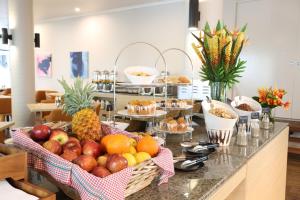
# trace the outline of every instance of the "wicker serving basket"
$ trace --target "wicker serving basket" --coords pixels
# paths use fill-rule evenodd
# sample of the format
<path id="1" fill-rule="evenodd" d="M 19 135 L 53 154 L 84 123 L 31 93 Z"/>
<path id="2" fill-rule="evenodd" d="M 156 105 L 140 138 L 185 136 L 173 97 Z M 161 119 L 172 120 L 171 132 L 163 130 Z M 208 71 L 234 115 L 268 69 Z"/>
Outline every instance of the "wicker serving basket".
<path id="1" fill-rule="evenodd" d="M 159 169 L 157 165 L 151 160 L 148 160 L 134 167 L 134 169 L 132 173 L 132 175 L 126 189 L 125 193 L 125 197 L 126 197 L 146 187 L 151 184 L 151 183 L 154 179 L 154 178 L 159 176 Z"/>
<path id="2" fill-rule="evenodd" d="M 132 174 L 126 188 L 125 193 L 125 197 L 127 197 L 134 193 L 139 191 L 151 184 L 151 183 L 154 179 L 160 175 L 160 168 L 152 161 L 154 160 L 148 160 L 135 166 L 133 168 Z M 42 171 L 38 170 L 38 171 L 57 186 L 68 196 L 73 199 L 79 200 L 80 198 L 79 194 L 75 189 L 70 186 L 60 183 L 51 177 L 52 176 L 45 171 Z M 61 122 L 55 123 L 50 123 L 44 124 L 52 128 L 60 128 L 65 130 L 66 131 L 69 129 L 70 123 Z M 31 127 L 24 127 L 26 128 L 22 128 L 22 131 L 28 132 L 33 128 Z"/>

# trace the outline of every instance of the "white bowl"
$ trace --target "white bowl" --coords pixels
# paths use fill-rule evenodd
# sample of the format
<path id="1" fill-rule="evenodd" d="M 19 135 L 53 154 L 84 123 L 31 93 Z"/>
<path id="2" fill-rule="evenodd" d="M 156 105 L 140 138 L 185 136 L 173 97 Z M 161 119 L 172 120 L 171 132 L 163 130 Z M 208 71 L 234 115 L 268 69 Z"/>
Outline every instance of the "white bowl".
<path id="1" fill-rule="evenodd" d="M 206 128 L 210 130 L 229 130 L 233 129 L 237 121 L 238 117 L 238 116 L 233 110 L 230 105 L 228 105 L 224 103 L 218 101 L 212 100 L 212 104 L 214 105 L 214 108 L 222 108 L 224 109 L 231 114 L 234 118 L 235 119 L 228 119 L 216 116 L 208 112 L 211 108 L 211 104 L 206 100 L 205 99 L 202 103 L 202 106 L 205 120 Z"/>
<path id="2" fill-rule="evenodd" d="M 134 84 L 151 84 L 156 78 L 159 74 L 158 70 L 152 67 L 136 66 L 132 66 L 134 67 L 129 67 L 124 70 L 124 72 L 129 81 Z M 149 74 L 149 76 L 138 76 L 132 74 L 134 73 L 139 73 L 141 72 Z"/>
<path id="3" fill-rule="evenodd" d="M 115 122 L 115 128 L 119 129 L 120 130 L 124 131 L 129 125 L 128 123 L 120 122 Z M 113 126 L 112 127 L 114 126 L 114 122 L 112 121 L 102 121 L 100 122 L 109 126 Z"/>
<path id="4" fill-rule="evenodd" d="M 231 105 L 235 112 L 240 116 L 248 116 L 248 121 L 251 120 L 251 113 L 256 112 L 258 112 L 261 116 L 262 111 L 262 107 L 261 106 L 258 102 L 251 98 L 244 96 L 236 96 L 232 102 L 231 101 Z M 245 111 L 235 108 L 239 105 L 242 104 L 245 103 L 249 105 L 254 111 Z"/>

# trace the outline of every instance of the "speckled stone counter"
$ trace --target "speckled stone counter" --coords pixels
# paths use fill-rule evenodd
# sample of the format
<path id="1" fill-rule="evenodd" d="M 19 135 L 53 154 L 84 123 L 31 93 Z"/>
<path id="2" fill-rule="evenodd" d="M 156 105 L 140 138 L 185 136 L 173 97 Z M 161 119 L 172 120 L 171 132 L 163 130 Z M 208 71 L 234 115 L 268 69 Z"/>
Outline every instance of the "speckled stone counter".
<path id="1" fill-rule="evenodd" d="M 170 179 L 168 183 L 157 187 L 157 182 L 152 182 L 152 184 L 144 189 L 128 197 L 127 200 L 134 200 L 149 199 L 153 200 L 164 199 L 172 200 L 195 199 L 207 199 L 226 183 L 226 181 L 247 163 L 247 161 L 260 151 L 286 128 L 288 124 L 282 123 L 275 123 L 274 128 L 268 131 L 261 130 L 259 138 L 252 138 L 249 134 L 248 139 L 248 146 L 243 147 L 236 145 L 236 139 L 234 135 L 228 147 L 219 147 L 216 152 L 212 153 L 206 162 L 204 167 L 194 172 L 182 172 L 176 171 L 176 174 Z M 175 156 L 181 153 L 181 148 L 179 144 L 181 140 L 181 136 L 173 136 L 167 138 L 167 147 L 170 148 Z M 203 121 L 200 121 L 198 126 L 193 133 L 193 140 L 197 141 L 202 140 L 207 140 Z"/>

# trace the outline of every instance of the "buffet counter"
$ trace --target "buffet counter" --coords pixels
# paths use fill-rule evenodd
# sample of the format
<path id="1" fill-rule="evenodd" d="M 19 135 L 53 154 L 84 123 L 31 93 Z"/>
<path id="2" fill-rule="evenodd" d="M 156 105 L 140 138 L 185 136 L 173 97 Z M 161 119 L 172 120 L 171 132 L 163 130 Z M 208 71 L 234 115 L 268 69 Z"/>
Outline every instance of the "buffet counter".
<path id="1" fill-rule="evenodd" d="M 220 199 L 241 200 L 265 199 L 280 200 L 285 199 L 286 175 L 288 140 L 288 126 L 284 123 L 276 123 L 274 129 L 268 131 L 260 129 L 260 138 L 252 138 L 248 135 L 248 145 L 244 147 L 236 145 L 236 137 L 232 138 L 230 146 L 226 147 L 219 147 L 216 152 L 212 153 L 206 162 L 204 167 L 194 172 L 182 172 L 176 171 L 175 176 L 170 179 L 168 184 L 164 184 L 158 187 L 154 181 L 150 186 L 128 197 L 127 200 L 150 199 L 170 199 L 174 200 L 191 199 L 199 199 L 222 200 Z M 178 139 L 181 137 L 172 136 L 172 138 L 168 138 L 169 144 L 166 146 L 171 149 L 175 156 L 182 152 L 178 147 Z M 208 139 L 207 138 L 202 121 L 200 125 L 193 133 L 193 139 L 196 141 Z"/>

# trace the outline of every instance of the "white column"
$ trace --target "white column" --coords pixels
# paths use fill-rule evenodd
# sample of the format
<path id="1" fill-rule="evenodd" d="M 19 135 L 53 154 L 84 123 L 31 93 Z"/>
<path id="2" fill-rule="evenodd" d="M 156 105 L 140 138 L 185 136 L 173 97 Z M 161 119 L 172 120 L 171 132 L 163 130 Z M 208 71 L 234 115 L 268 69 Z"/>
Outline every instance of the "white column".
<path id="1" fill-rule="evenodd" d="M 12 117 L 16 124 L 16 127 L 25 126 L 31 125 L 33 121 L 32 115 L 27 108 L 27 104 L 34 102 L 35 86 L 34 56 L 34 33 L 33 10 L 33 0 L 9 0 L 9 27 L 13 34 L 13 39 L 12 43 L 10 47 L 11 73 L 12 97 Z"/>
<path id="2" fill-rule="evenodd" d="M 222 22 L 223 16 L 223 1 L 225 0 L 200 0 L 199 6 L 200 14 L 201 12 L 200 27 L 203 28 L 204 28 L 205 23 L 207 22 L 210 24 L 211 28 L 214 28 L 216 25 L 218 20 L 221 20 Z"/>

